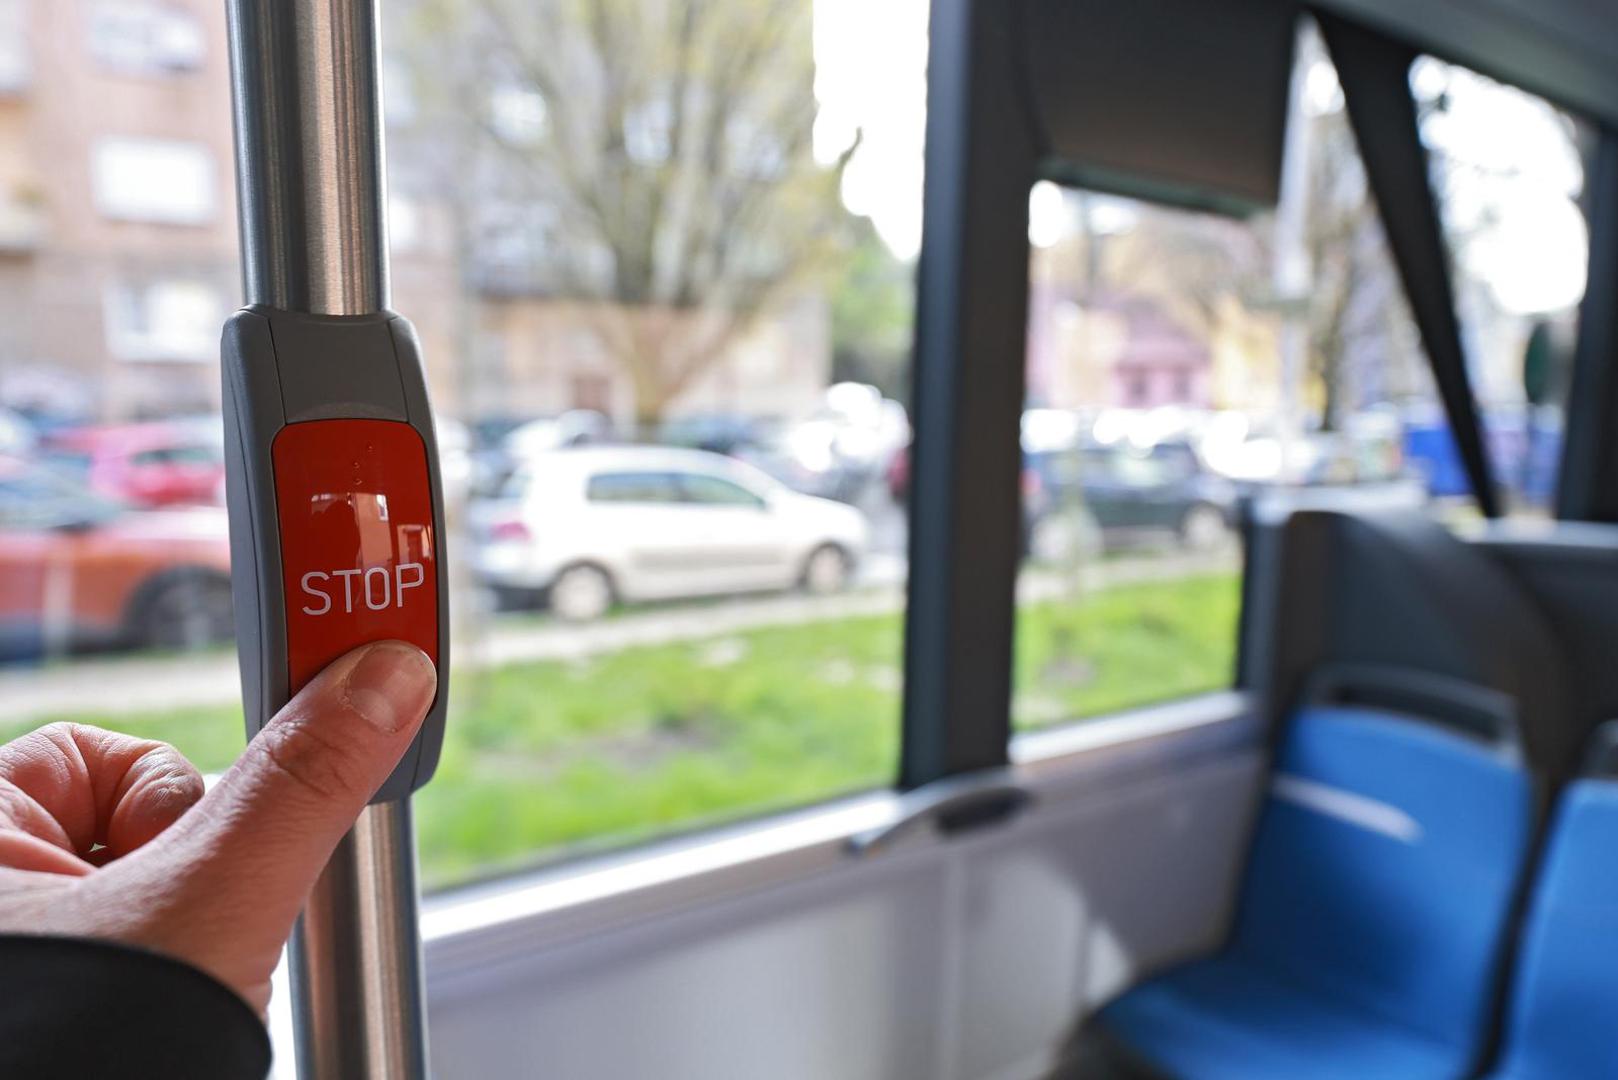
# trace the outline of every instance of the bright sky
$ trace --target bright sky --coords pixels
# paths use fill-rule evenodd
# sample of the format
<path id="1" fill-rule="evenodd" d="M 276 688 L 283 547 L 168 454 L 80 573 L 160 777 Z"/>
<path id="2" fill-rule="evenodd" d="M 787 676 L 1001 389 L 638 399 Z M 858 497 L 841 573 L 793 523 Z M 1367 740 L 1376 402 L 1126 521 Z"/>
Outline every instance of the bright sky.
<path id="1" fill-rule="evenodd" d="M 1565 121 L 1541 98 L 1463 70 L 1423 58 L 1414 66 L 1412 79 L 1419 96 L 1431 97 L 1447 87 L 1448 108 L 1427 117 L 1423 136 L 1460 167 L 1450 176 L 1447 216 L 1451 226 L 1477 234 L 1463 252 L 1468 270 L 1489 284 L 1504 309 L 1526 314 L 1568 308 L 1582 296 L 1587 269 L 1588 229 L 1576 202 L 1583 185 L 1582 164 Z"/>
<path id="2" fill-rule="evenodd" d="M 843 201 L 852 212 L 871 217 L 884 242 L 901 258 L 914 258 L 920 246 L 925 103 L 927 0 L 814 0 L 815 92 L 820 104 L 815 130 L 815 151 L 821 161 L 832 161 L 849 146 L 859 130 L 864 138 L 844 177 Z"/>

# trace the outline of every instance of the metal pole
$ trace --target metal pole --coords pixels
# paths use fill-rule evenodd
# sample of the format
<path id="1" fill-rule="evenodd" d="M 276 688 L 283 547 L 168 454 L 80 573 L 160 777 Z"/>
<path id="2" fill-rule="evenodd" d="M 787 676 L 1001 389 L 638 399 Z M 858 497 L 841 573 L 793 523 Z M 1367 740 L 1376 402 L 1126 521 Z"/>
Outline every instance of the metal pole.
<path id="1" fill-rule="evenodd" d="M 299 1076 L 308 1080 L 388 1080 L 426 1077 L 426 1058 L 413 835 L 409 799 L 370 806 L 338 847 L 312 893 L 290 947 Z"/>
<path id="2" fill-rule="evenodd" d="M 228 0 L 244 289 L 247 303 L 316 314 L 357 315 L 378 312 L 388 304 L 387 260 L 376 0 Z M 370 806 L 339 845 L 313 891 L 290 945 L 299 1075 L 307 1080 L 426 1077 L 426 1052 L 413 835 L 409 801 Z"/>
<path id="3" fill-rule="evenodd" d="M 368 314 L 388 304 L 387 260 L 376 0 L 228 0 L 244 284 L 247 301 L 291 311 L 339 315 Z"/>

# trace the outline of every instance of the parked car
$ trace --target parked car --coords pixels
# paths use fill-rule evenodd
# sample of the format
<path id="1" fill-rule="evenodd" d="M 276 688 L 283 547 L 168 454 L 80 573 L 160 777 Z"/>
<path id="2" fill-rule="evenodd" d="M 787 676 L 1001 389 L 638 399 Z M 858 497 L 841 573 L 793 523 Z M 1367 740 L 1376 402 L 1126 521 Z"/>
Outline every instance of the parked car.
<path id="1" fill-rule="evenodd" d="M 598 617 L 618 602 L 802 587 L 813 592 L 830 592 L 846 586 L 867 545 L 867 527 L 863 515 L 849 506 L 795 492 L 753 467 L 709 452 L 661 447 L 586 447 L 525 458 L 498 498 L 474 506 L 475 564 L 479 577 L 510 602 L 545 597 L 558 616 L 579 620 Z"/>
<path id="2" fill-rule="evenodd" d="M 741 457 L 774 438 L 781 425 L 775 420 L 743 414 L 721 413 L 698 413 L 680 416 L 664 421 L 657 430 L 655 440 L 660 445 L 700 449 L 733 457 Z"/>
<path id="3" fill-rule="evenodd" d="M 556 416 L 531 420 L 512 429 L 500 443 L 508 453 L 516 458 L 543 451 L 608 442 L 613 438 L 612 422 L 603 413 L 584 409 L 573 409 Z"/>
<path id="4" fill-rule="evenodd" d="M 911 430 L 903 405 L 884 397 L 875 386 L 844 382 L 828 387 L 816 409 L 786 421 L 759 425 L 748 440 L 727 451 L 802 493 L 859 505 L 878 487 L 894 454 L 907 446 Z"/>
<path id="5" fill-rule="evenodd" d="M 93 491 L 136 507 L 215 504 L 223 487 L 224 469 L 222 422 L 216 417 L 186 420 L 75 428 L 52 433 L 44 442 L 40 452 L 59 466 L 78 468 Z"/>
<path id="6" fill-rule="evenodd" d="M 0 456 L 0 656 L 37 655 L 45 650 L 116 646 L 186 648 L 226 641 L 233 633 L 227 524 L 224 509 L 214 506 L 137 512 L 93 492 L 71 475 L 16 457 Z"/>
<path id="7" fill-rule="evenodd" d="M 510 417 L 498 417 L 479 421 L 470 430 L 469 487 L 474 494 L 488 496 L 498 492 L 526 457 L 559 449 L 614 441 L 614 432 L 610 418 L 593 410 L 576 409 L 554 416 L 516 420 Z"/>
<path id="8" fill-rule="evenodd" d="M 1101 545 L 1115 547 L 1168 538 L 1192 549 L 1205 550 L 1224 542 L 1235 521 L 1236 486 L 1207 469 L 1192 446 L 1182 441 L 1165 441 L 1144 448 L 1125 443 L 1106 444 L 1082 443 L 1063 449 L 1046 449 L 1024 453 L 1024 507 L 1028 546 L 1036 553 L 1052 550 L 1039 535 L 1042 529 L 1060 524 L 1070 533 L 1077 522 L 1097 535 Z"/>

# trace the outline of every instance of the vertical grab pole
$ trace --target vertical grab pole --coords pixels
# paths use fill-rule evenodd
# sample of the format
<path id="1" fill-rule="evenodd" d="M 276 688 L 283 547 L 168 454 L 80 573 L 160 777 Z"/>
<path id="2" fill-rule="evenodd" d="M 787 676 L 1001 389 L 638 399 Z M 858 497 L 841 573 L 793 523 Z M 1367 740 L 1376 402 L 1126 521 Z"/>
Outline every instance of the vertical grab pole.
<path id="1" fill-rule="evenodd" d="M 389 303 L 376 0 L 228 0 L 245 302 L 288 311 L 324 315 L 361 315 L 383 311 Z M 426 1052 L 412 824 L 408 798 L 369 806 L 336 850 L 312 894 L 290 946 L 299 1075 L 307 1080 L 426 1077 Z"/>

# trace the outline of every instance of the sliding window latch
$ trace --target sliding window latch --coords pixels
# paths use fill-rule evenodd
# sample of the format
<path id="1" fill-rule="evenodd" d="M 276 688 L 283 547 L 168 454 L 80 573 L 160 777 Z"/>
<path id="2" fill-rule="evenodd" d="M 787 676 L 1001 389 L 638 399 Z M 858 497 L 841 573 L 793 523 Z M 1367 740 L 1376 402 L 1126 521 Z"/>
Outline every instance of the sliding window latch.
<path id="1" fill-rule="evenodd" d="M 1009 821 L 1027 809 L 1033 803 L 1033 795 L 1017 778 L 1011 768 L 995 768 L 948 777 L 922 786 L 901 796 L 899 813 L 893 820 L 851 836 L 845 844 L 849 853 L 860 858 L 884 853 L 907 836 L 924 829 L 946 837 Z"/>

